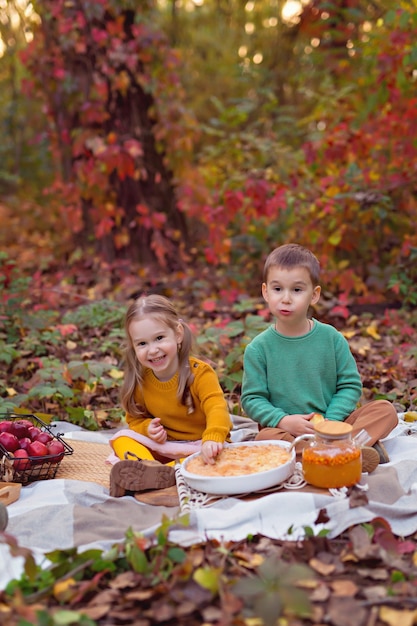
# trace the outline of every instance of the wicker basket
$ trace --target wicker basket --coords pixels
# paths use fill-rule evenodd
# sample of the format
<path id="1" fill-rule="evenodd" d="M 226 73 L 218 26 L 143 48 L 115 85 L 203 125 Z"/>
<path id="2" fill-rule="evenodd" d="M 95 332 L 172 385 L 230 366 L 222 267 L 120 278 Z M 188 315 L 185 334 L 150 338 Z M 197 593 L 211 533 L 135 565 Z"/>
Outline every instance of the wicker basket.
<path id="1" fill-rule="evenodd" d="M 61 438 L 62 433 L 53 433 L 53 426 L 48 425 L 35 415 L 31 414 L 22 414 L 0 413 L 0 425 L 6 421 L 15 421 L 24 420 L 29 422 L 41 430 L 47 432 L 51 436 L 52 440 L 58 440 L 62 444 L 64 451 L 60 454 L 52 454 L 40 456 L 30 456 L 26 459 L 17 458 L 0 443 L 0 481 L 9 482 L 25 484 L 35 481 L 54 478 L 58 470 L 60 464 L 65 455 L 70 455 L 74 452 L 72 448 L 67 442 Z"/>

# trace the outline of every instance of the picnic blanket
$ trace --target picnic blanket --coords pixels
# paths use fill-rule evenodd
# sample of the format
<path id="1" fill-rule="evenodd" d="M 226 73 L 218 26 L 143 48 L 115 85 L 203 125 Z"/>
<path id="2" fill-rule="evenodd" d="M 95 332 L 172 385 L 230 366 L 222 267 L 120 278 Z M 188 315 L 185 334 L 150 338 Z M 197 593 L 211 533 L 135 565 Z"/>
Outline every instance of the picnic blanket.
<path id="1" fill-rule="evenodd" d="M 94 547 L 106 550 L 123 539 L 128 527 L 151 537 L 165 515 L 173 521 L 169 537 L 176 543 L 187 546 L 213 539 L 221 541 L 239 541 L 250 535 L 259 534 L 278 539 L 298 540 L 304 536 L 306 526 L 317 533 L 324 528 L 328 530 L 330 538 L 334 538 L 352 525 L 369 521 L 379 516 L 387 520 L 397 536 L 407 536 L 417 531 L 417 425 L 405 423 L 401 418 L 400 423 L 384 442 L 391 459 L 390 463 L 380 466 L 370 475 L 364 474 L 359 488 L 366 494 L 365 501 L 354 504 L 342 489 L 331 493 L 327 490 L 307 489 L 292 490 L 278 487 L 274 493 L 244 496 L 206 499 L 180 498 L 178 506 L 160 506 L 145 504 L 130 496 L 110 498 L 108 488 L 109 466 L 104 463 L 109 451 L 109 439 L 114 433 L 92 433 L 75 428 L 63 434 L 68 442 L 74 444 L 74 454 L 62 462 L 63 476 L 67 470 L 64 463 L 75 464 L 68 474 L 77 478 L 60 478 L 60 472 L 55 479 L 35 482 L 22 488 L 20 498 L 8 506 L 9 520 L 7 532 L 16 538 L 20 546 L 31 548 L 38 562 L 47 562 L 44 555 L 51 550 L 77 547 L 81 551 Z M 8 546 L 0 543 L 0 590 L 12 578 L 20 576 L 22 569 L 22 558 L 11 558 Z M 243 422 L 234 434 L 234 441 L 254 437 L 253 428 Z M 185 526 L 174 522 L 186 511 L 190 522 Z M 95 452 L 94 459 L 88 452 L 90 443 Z"/>

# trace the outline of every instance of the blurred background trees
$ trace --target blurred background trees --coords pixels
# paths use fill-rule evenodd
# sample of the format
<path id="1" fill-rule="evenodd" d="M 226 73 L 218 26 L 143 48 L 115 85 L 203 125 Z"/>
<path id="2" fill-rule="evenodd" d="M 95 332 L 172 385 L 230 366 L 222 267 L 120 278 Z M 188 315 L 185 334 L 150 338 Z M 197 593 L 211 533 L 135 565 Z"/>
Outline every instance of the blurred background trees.
<path id="1" fill-rule="evenodd" d="M 221 270 L 229 286 L 246 290 L 258 287 L 262 260 L 271 247 L 292 240 L 310 246 L 322 261 L 325 281 L 341 302 L 398 301 L 416 304 L 416 156 L 417 6 L 415 1 L 361 0 L 75 0 L 0 0 L 2 53 L 0 60 L 2 140 L 0 174 L 2 237 L 1 244 L 15 257 L 25 251 L 21 266 L 30 269 L 36 261 L 46 271 L 61 261 L 68 263 L 88 255 L 99 263 L 150 266 L 156 274 L 210 266 Z"/>

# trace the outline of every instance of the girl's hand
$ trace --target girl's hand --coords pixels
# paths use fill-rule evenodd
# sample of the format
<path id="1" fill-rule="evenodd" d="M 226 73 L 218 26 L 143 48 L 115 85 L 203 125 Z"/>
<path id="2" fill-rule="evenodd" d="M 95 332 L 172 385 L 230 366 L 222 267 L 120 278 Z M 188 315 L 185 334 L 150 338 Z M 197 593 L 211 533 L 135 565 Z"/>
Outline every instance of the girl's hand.
<path id="1" fill-rule="evenodd" d="M 314 414 L 313 412 L 309 414 L 295 414 L 287 415 L 281 419 L 278 425 L 279 428 L 289 433 L 295 437 L 305 434 L 315 434 L 314 425 L 310 421 Z"/>
<path id="2" fill-rule="evenodd" d="M 165 443 L 167 439 L 167 434 L 165 429 L 161 423 L 160 418 L 153 418 L 148 427 L 148 436 L 154 441 L 161 444 Z"/>
<path id="3" fill-rule="evenodd" d="M 223 448 L 223 444 L 218 442 L 210 441 L 205 441 L 202 445 L 201 450 L 201 454 L 203 459 L 205 463 L 210 464 L 214 464 L 216 456 L 220 453 Z"/>

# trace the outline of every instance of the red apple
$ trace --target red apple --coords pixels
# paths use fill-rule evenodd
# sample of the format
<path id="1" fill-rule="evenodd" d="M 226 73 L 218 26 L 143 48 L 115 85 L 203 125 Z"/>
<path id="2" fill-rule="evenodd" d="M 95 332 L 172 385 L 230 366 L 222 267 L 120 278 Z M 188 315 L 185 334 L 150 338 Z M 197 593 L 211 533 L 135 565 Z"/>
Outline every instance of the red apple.
<path id="1" fill-rule="evenodd" d="M 29 437 L 25 437 L 20 439 L 19 440 L 19 448 L 25 450 L 27 450 L 29 445 L 33 442 L 32 441 Z"/>
<path id="2" fill-rule="evenodd" d="M 52 442 L 53 437 L 49 432 L 45 431 L 42 431 L 36 436 L 35 441 L 39 441 L 45 444 L 48 444 L 51 440 Z"/>
<path id="3" fill-rule="evenodd" d="M 17 420 L 12 422 L 12 424 L 10 428 L 10 432 L 15 435 L 18 439 L 20 439 L 29 435 L 29 428 L 26 423 L 20 420 Z M 30 426 L 32 427 L 32 423 Z"/>
<path id="4" fill-rule="evenodd" d="M 30 468 L 31 462 L 28 456 L 28 452 L 23 449 L 17 449 L 14 453 L 14 459 L 19 459 L 13 461 L 14 468 L 18 471 L 22 471 Z"/>
<path id="5" fill-rule="evenodd" d="M 42 432 L 40 428 L 35 426 L 33 426 L 28 429 L 29 437 L 30 437 L 33 442 L 41 432 Z"/>
<path id="6" fill-rule="evenodd" d="M 27 450 L 29 456 L 37 457 L 41 457 L 46 455 L 48 454 L 48 450 L 47 445 L 43 443 L 38 441 L 32 441 Z"/>
<path id="7" fill-rule="evenodd" d="M 0 433 L 3 432 L 11 432 L 12 421 L 10 420 L 0 420 Z"/>
<path id="8" fill-rule="evenodd" d="M 34 424 L 31 420 L 27 419 L 19 419 L 18 421 L 23 424 L 26 425 L 27 428 L 30 428 L 34 426 Z"/>
<path id="9" fill-rule="evenodd" d="M 49 460 L 53 463 L 57 463 L 62 459 L 64 455 L 65 449 L 64 445 L 59 441 L 57 440 L 51 440 L 47 445 L 48 450 L 48 454 L 53 455 L 54 455 L 54 458 Z"/>
<path id="10" fill-rule="evenodd" d="M 16 436 L 9 432 L 1 432 L 0 435 L 0 443 L 7 451 L 12 452 L 13 452 L 19 448 L 19 441 Z"/>

